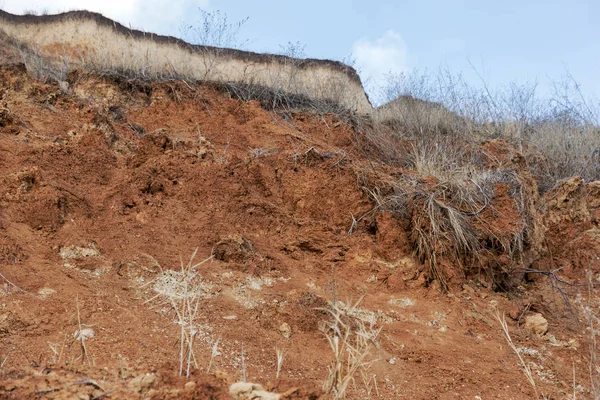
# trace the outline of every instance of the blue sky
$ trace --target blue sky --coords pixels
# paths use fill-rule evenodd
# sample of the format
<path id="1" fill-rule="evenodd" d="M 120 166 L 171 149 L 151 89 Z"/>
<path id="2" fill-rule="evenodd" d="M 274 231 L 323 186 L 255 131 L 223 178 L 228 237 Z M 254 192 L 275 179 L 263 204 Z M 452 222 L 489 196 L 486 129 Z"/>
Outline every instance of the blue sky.
<path id="1" fill-rule="evenodd" d="M 275 0 L 56 0 L 0 0 L 0 6 L 9 12 L 20 13 L 27 9 L 52 12 L 83 8 L 99 12 L 126 25 L 145 30 L 181 36 L 181 27 L 199 20 L 198 6 L 208 10 L 220 10 L 233 22 L 249 17 L 239 33 L 239 39 L 247 39 L 246 49 L 261 52 L 276 52 L 288 42 L 299 42 L 305 45 L 305 54 L 310 57 L 342 60 L 352 54 L 363 79 L 375 87 L 387 71 L 435 70 L 441 66 L 460 72 L 475 83 L 478 79 L 469 63 L 473 64 L 491 87 L 500 87 L 510 82 L 523 83 L 537 80 L 542 93 L 549 91 L 550 80 L 559 80 L 567 69 L 581 86 L 585 95 L 600 97 L 600 24 L 596 21 L 600 15 L 600 1 L 596 0 L 494 0 L 420 0 L 373 0 L 369 1 L 315 0 L 291 1 Z"/>

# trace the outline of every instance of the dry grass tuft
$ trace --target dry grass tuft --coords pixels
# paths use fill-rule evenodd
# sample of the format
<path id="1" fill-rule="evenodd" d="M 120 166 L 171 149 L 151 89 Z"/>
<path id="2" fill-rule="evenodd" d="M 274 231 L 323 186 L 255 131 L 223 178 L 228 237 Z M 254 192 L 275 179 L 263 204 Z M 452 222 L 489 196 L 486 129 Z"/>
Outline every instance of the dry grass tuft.
<path id="1" fill-rule="evenodd" d="M 86 341 L 94 336 L 95 334 L 94 330 L 90 328 L 90 325 L 82 324 L 81 320 L 79 304 L 79 300 L 77 296 L 76 301 L 76 308 L 77 316 L 78 330 L 74 332 L 73 337 L 75 341 L 79 341 L 81 346 L 81 355 L 74 360 L 77 361 L 80 357 L 82 361 L 86 360 L 88 365 L 95 365 L 94 360 L 90 357 L 89 352 L 86 345 Z"/>
<path id="2" fill-rule="evenodd" d="M 600 101 L 584 96 L 579 85 L 568 70 L 560 81 L 551 81 L 552 92 L 550 96 L 539 97 L 536 83 L 522 85 L 510 84 L 506 87 L 492 90 L 482 78 L 479 86 L 466 81 L 462 75 L 441 69 L 436 75 L 426 71 L 389 75 L 387 84 L 381 89 L 381 100 L 384 104 L 376 109 L 373 118 L 380 127 L 370 138 L 372 143 L 387 155 L 386 163 L 392 162 L 397 163 L 398 156 L 404 157 L 411 152 L 410 146 L 398 146 L 398 141 L 425 142 L 427 146 L 419 145 L 413 153 L 417 159 L 426 151 L 432 150 L 430 143 L 442 145 L 445 159 L 437 157 L 442 162 L 455 160 L 453 143 L 458 142 L 462 145 L 476 146 L 481 139 L 504 138 L 525 155 L 542 191 L 550 190 L 558 181 L 579 175 L 587 181 L 600 180 Z"/>
<path id="3" fill-rule="evenodd" d="M 509 291 L 514 283 L 510 275 L 512 271 L 508 271 L 488 261 L 503 253 L 516 262 L 521 260 L 523 252 L 527 251 L 532 221 L 520 178 L 514 170 L 508 169 L 491 170 L 459 169 L 453 171 L 449 169 L 444 172 L 422 180 L 422 176 L 407 175 L 397 176 L 386 182 L 387 190 L 381 189 L 382 183 L 368 191 L 378 210 L 390 210 L 399 218 L 409 220 L 410 232 L 409 238 L 418 259 L 428 267 L 430 282 L 437 281 L 443 291 L 448 289 L 446 273 L 440 267 L 441 262 L 446 261 L 457 268 L 463 276 L 484 272 L 485 278 L 491 281 L 496 289 Z M 497 185 L 505 185 L 509 187 L 519 215 L 520 230 L 513 232 L 496 232 L 488 228 L 489 222 L 486 218 L 498 218 L 494 213 L 485 213 L 489 208 L 493 208 L 493 202 Z"/>
<path id="4" fill-rule="evenodd" d="M 212 256 L 198 263 L 194 262 L 198 249 L 196 249 L 186 264 L 180 259 L 180 271 L 164 270 L 156 263 L 160 267 L 161 273 L 152 281 L 146 284 L 151 285 L 157 294 L 145 302 L 147 303 L 159 299 L 161 304 L 169 304 L 175 312 L 177 318 L 176 322 L 180 327 L 179 370 L 179 374 L 183 375 L 185 366 L 185 376 L 189 378 L 192 365 L 198 369 L 198 365 L 194 352 L 195 340 L 201 329 L 200 325 L 196 322 L 200 308 L 200 300 L 207 295 L 207 286 L 202 277 L 197 271 L 198 267 L 212 259 Z M 218 340 L 213 347 L 213 353 L 218 351 Z"/>
<path id="5" fill-rule="evenodd" d="M 378 360 L 369 360 L 369 356 L 372 349 L 375 345 L 382 328 L 377 328 L 375 317 L 367 322 L 352 315 L 352 310 L 356 310 L 363 298 L 348 307 L 341 308 L 337 303 L 331 302 L 328 308 L 322 309 L 331 316 L 331 320 L 326 322 L 324 333 L 335 358 L 329 367 L 329 373 L 323 387 L 326 392 L 332 394 L 334 399 L 340 399 L 345 397 L 349 384 L 355 380 L 355 376 L 360 373 L 364 381 L 368 367 Z"/>
<path id="6" fill-rule="evenodd" d="M 279 379 L 280 374 L 281 370 L 284 360 L 284 355 L 283 351 L 279 348 L 276 348 L 276 360 L 277 364 L 276 371 L 276 379 Z"/>
<path id="7" fill-rule="evenodd" d="M 517 356 L 522 369 L 524 374 L 532 388 L 535 394 L 535 399 L 539 399 L 537 387 L 530 367 L 525 361 L 516 347 L 511 337 L 509 332 L 508 327 L 504 313 L 500 314 L 500 313 L 497 309 L 496 312 L 495 317 L 500 324 L 507 343 Z"/>

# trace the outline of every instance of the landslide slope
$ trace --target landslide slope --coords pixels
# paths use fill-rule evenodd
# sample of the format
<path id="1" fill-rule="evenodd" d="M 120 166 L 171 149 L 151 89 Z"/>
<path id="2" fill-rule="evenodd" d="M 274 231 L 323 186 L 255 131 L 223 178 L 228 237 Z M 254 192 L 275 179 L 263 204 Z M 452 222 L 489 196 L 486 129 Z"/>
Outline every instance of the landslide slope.
<path id="1" fill-rule="evenodd" d="M 509 294 L 497 292 L 473 279 L 455 280 L 451 292 L 444 294 L 433 285 L 426 268 L 415 256 L 407 221 L 375 208 L 366 183 L 409 172 L 376 166 L 358 148 L 363 132 L 335 115 L 265 111 L 258 102 L 240 102 L 213 85 L 178 82 L 136 82 L 72 72 L 66 92 L 58 83 L 35 81 L 19 63 L 0 69 L 0 269 L 4 284 L 0 301 L 0 393 L 3 398 L 229 398 L 228 386 L 239 379 L 259 383 L 286 398 L 327 398 L 322 389 L 334 356 L 325 336 L 329 303 L 334 302 L 359 324 L 382 329 L 368 359 L 369 363 L 348 387 L 349 398 L 472 398 L 529 399 L 535 395 L 495 316 L 498 310 L 510 312 L 509 328 L 519 352 L 533 372 L 538 392 L 556 398 L 590 396 L 588 331 L 584 314 L 566 311 L 559 293 L 537 274 Z M 199 298 L 191 378 L 178 377 L 181 335 L 175 310 L 161 294 L 172 287 L 180 269 L 196 251 L 196 261 L 207 260 L 196 268 Z M 525 318 L 534 312 L 543 313 L 549 322 L 549 333 L 539 336 L 524 328 Z M 513 209 L 508 189 L 498 195 L 488 217 L 504 227 L 502 210 Z M 579 232 L 593 232 L 591 213 Z M 285 355 L 278 375 L 276 349 Z M 73 336 L 93 331 L 84 344 Z M 566 215 L 564 201 L 556 206 Z M 560 246 L 560 236 L 551 245 Z"/>

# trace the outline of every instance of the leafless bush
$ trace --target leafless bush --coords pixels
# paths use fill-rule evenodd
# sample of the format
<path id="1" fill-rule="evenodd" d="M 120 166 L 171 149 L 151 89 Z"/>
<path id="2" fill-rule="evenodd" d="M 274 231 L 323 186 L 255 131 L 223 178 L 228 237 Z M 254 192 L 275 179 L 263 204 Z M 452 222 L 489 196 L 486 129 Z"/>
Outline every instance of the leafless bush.
<path id="1" fill-rule="evenodd" d="M 156 262 L 161 271 L 160 275 L 145 285 L 150 285 L 157 294 L 146 301 L 146 303 L 158 300 L 160 304 L 169 304 L 176 313 L 176 323 L 180 326 L 179 353 L 179 374 L 189 378 L 192 366 L 198 368 L 194 350 L 197 340 L 197 336 L 202 328 L 197 321 L 200 308 L 200 300 L 206 296 L 207 287 L 201 276 L 197 271 L 197 267 L 212 259 L 212 256 L 195 264 L 194 259 L 197 253 L 197 248 L 186 264 L 180 259 L 181 271 L 165 270 Z M 212 349 L 210 369 L 218 344 L 218 340 Z"/>
<path id="2" fill-rule="evenodd" d="M 185 25 L 181 30 L 182 36 L 190 43 L 205 46 L 194 51 L 201 53 L 205 69 L 205 75 L 202 79 L 214 81 L 219 77 L 214 75 L 221 56 L 229 48 L 235 48 L 239 49 L 243 48 L 248 41 L 238 39 L 239 33 L 244 24 L 248 21 L 248 17 L 234 23 L 229 22 L 227 14 L 222 13 L 218 10 L 214 11 L 207 11 L 199 8 L 200 15 L 200 19 L 196 24 L 190 25 Z"/>
<path id="3" fill-rule="evenodd" d="M 27 71 L 34 77 L 43 81 L 66 82 L 68 73 L 71 69 L 71 56 L 64 48 L 62 54 L 57 54 L 53 57 L 43 56 L 38 48 L 32 50 L 27 48 L 21 48 L 20 53 L 23 64 L 25 64 Z"/>
<path id="4" fill-rule="evenodd" d="M 418 72 L 389 75 L 387 84 L 382 91 L 380 101 L 385 103 L 376 110 L 374 118 L 382 127 L 376 133 L 375 142 L 379 147 L 387 146 L 395 150 L 389 154 L 420 161 L 423 154 L 440 145 L 444 146 L 459 141 L 476 144 L 477 140 L 489 138 L 503 138 L 515 144 L 522 153 L 526 155 L 533 173 L 538 178 L 540 190 L 547 190 L 560 180 L 574 176 L 581 176 L 588 181 L 600 179 L 600 104 L 585 97 L 580 87 L 568 72 L 562 80 L 553 83 L 552 95 L 548 98 L 538 96 L 538 84 L 510 84 L 506 87 L 492 91 L 482 77 L 480 86 L 470 84 L 460 75 L 455 75 L 447 70 L 440 70 L 435 76 L 427 72 Z M 402 140 L 414 142 L 402 149 L 397 142 Z M 456 158 L 448 155 L 441 162 Z M 447 153 L 455 151 L 449 146 Z"/>
<path id="5" fill-rule="evenodd" d="M 237 22 L 230 23 L 227 14 L 219 12 L 221 10 L 211 11 L 207 11 L 202 9 L 198 9 L 201 17 L 197 23 L 192 25 L 185 25 L 181 30 L 182 36 L 191 43 L 222 48 L 241 48 L 249 41 L 245 40 L 240 41 L 238 37 L 241 29 L 249 19 L 249 16 Z"/>
<path id="6" fill-rule="evenodd" d="M 389 210 L 399 217 L 408 220 L 410 225 L 410 241 L 417 257 L 428 269 L 428 280 L 438 282 L 442 291 L 448 288 L 446 272 L 440 267 L 444 261 L 449 262 L 463 277 L 483 273 L 483 277 L 497 290 L 510 290 L 516 283 L 514 270 L 507 266 L 488 261 L 501 254 L 518 263 L 530 244 L 530 238 L 534 228 L 530 210 L 518 175 L 512 169 L 475 169 L 472 165 L 470 169 L 450 169 L 436 179 L 424 181 L 417 176 L 406 175 L 387 182 L 391 189 L 383 191 L 377 187 L 369 191 L 377 210 Z M 520 228 L 512 232 L 496 232 L 487 228 L 489 221 L 485 218 L 498 218 L 492 213 L 485 213 L 492 205 L 497 185 L 507 185 L 516 206 L 517 218 L 515 222 Z"/>

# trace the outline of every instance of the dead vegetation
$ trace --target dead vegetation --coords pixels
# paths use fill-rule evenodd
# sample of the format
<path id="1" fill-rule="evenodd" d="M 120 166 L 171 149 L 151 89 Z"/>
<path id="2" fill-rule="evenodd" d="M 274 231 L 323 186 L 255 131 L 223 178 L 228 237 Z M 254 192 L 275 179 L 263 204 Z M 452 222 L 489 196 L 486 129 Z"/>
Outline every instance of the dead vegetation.
<path id="1" fill-rule="evenodd" d="M 356 142 L 372 162 L 410 172 L 368 181 L 365 186 L 378 210 L 391 210 L 396 216 L 410 220 L 412 246 L 418 259 L 428 267 L 427 281 L 446 291 L 454 274 L 463 277 L 482 276 L 497 290 L 511 290 L 521 277 L 516 270 L 529 267 L 530 257 L 523 254 L 541 245 L 536 233 L 535 194 L 528 190 L 534 176 L 539 191 L 545 192 L 561 179 L 577 175 L 589 180 L 600 178 L 600 141 L 598 131 L 596 104 L 585 99 L 570 74 L 555 87 L 554 97 L 549 100 L 537 100 L 535 86 L 512 85 L 493 94 L 484 81 L 481 88 L 471 85 L 460 76 L 449 72 L 390 75 L 388 85 L 382 89 L 382 104 L 369 118 L 360 118 L 347 107 L 344 99 L 347 83 L 333 79 L 312 80 L 310 89 L 302 87 L 306 60 L 301 59 L 303 48 L 298 44 L 289 46 L 277 59 L 285 64 L 283 69 L 272 71 L 268 85 L 250 75 L 239 81 L 221 81 L 217 84 L 226 95 L 244 102 L 254 100 L 260 102 L 263 108 L 285 114 L 286 118 L 298 110 L 335 115 L 341 120 L 353 124 L 358 131 Z M 53 54 L 9 40 L 19 49 L 22 61 L 33 76 L 58 83 L 63 93 L 68 93 L 70 81 L 78 75 L 75 68 L 109 78 L 126 81 L 132 86 L 147 86 L 149 81 L 182 81 L 189 89 L 195 85 L 187 74 L 170 64 L 156 70 L 153 59 L 125 60 L 108 51 L 82 51 L 67 44 L 55 46 Z M 203 22 L 186 30 L 191 40 L 206 46 L 197 51 L 225 51 L 224 46 L 241 47 L 236 35 L 246 20 L 231 24 L 219 13 L 203 13 Z M 513 230 L 502 232 L 492 226 L 499 205 L 495 203 L 496 191 L 505 187 L 514 201 Z M 482 141 L 503 139 L 515 150 L 512 157 L 504 157 L 482 150 Z M 207 74 L 200 80 L 215 83 L 216 79 L 209 75 L 221 58 L 220 52 L 205 56 Z M 448 263 L 459 266 L 454 272 L 449 270 Z"/>
<path id="2" fill-rule="evenodd" d="M 333 355 L 334 359 L 328 367 L 329 373 L 323 387 L 324 391 L 333 395 L 334 399 L 345 398 L 351 383 L 356 387 L 358 376 L 362 377 L 367 392 L 371 392 L 371 377 L 367 378 L 369 366 L 378 360 L 371 358 L 371 350 L 376 347 L 378 337 L 381 332 L 381 327 L 376 327 L 376 321 L 374 316 L 365 320 L 356 316 L 361 299 L 354 303 L 349 302 L 349 306 L 343 307 L 336 302 L 330 302 L 329 307 L 322 310 L 329 314 L 330 320 L 326 322 L 323 331 Z M 373 386 L 378 385 L 374 379 Z"/>
<path id="3" fill-rule="evenodd" d="M 463 97 L 473 100 L 474 104 L 450 103 L 447 107 L 442 100 L 422 93 L 403 94 L 374 114 L 359 130 L 357 139 L 374 171 L 378 166 L 390 167 L 388 174 L 379 171 L 362 182 L 374 205 L 373 212 L 391 211 L 396 218 L 407 222 L 410 244 L 418 260 L 425 268 L 425 283 L 446 291 L 468 279 L 475 279 L 495 291 L 512 292 L 520 285 L 526 272 L 539 272 L 528 268 L 543 245 L 543 238 L 539 236 L 536 203 L 539 188 L 543 193 L 561 179 L 576 174 L 591 179 L 598 179 L 598 129 L 590 111 L 582 112 L 569 101 L 563 101 L 559 112 L 540 117 L 521 109 L 525 116 L 518 120 L 502 111 L 497 104 L 506 104 L 507 110 L 514 111 L 518 99 L 500 101 L 488 93 Z M 356 317 L 360 301 L 344 306 L 334 301 L 324 311 L 330 316 L 322 329 L 333 356 L 323 389 L 337 399 L 345 397 L 351 387 L 361 385 L 369 396 L 378 392 L 377 378 L 369 373 L 369 367 L 378 360 L 371 357 L 381 331 L 374 319 L 367 320 Z M 151 281 L 143 283 L 153 293 L 146 303 L 170 306 L 180 328 L 178 374 L 189 378 L 194 369 L 199 369 L 195 354 L 200 326 L 197 321 L 208 288 L 197 268 L 212 258 L 195 263 L 195 251 L 187 263 L 181 261 L 181 270 L 160 270 Z M 335 100 L 316 100 L 304 93 L 289 94 L 282 79 L 281 87 L 267 87 L 255 82 L 220 84 L 220 89 L 240 101 L 257 100 L 266 109 L 292 113 L 298 110 L 312 110 L 318 113 L 332 113 L 347 121 L 357 121 L 354 114 Z M 37 52 L 21 53 L 28 70 L 40 80 L 58 82 L 63 92 L 68 93 L 72 64 L 68 55 L 50 62 Z M 114 69 L 112 61 L 100 65 L 86 64 L 88 68 L 101 76 L 127 80 L 134 86 L 155 79 L 181 81 L 189 88 L 193 87 L 183 77 L 167 69 L 163 75 L 153 75 L 144 70 Z M 588 314 L 591 333 L 590 370 L 592 390 L 598 392 L 598 363 L 596 359 L 596 316 Z M 504 316 L 496 315 L 508 344 L 516 353 L 527 378 L 537 396 L 536 384 L 531 371 L 512 342 Z M 82 354 L 77 360 L 93 365 L 85 343 L 93 334 L 82 326 L 77 308 L 79 329 L 72 337 L 81 344 Z M 302 155 L 323 159 L 334 154 L 346 159 L 346 153 L 321 153 L 312 147 Z M 285 356 L 281 349 L 276 348 L 275 378 L 279 379 Z M 219 353 L 220 338 L 212 343 L 207 371 L 213 369 L 213 360 Z M 486 146 L 498 139 L 510 155 L 495 153 Z M 240 375 L 246 381 L 245 353 L 242 343 Z M 214 251 L 215 258 L 225 261 L 233 259 L 223 251 Z M 250 150 L 255 159 L 269 153 L 258 148 Z M 1 353 L 0 371 L 11 354 Z M 228 142 L 218 163 L 225 164 Z M 248 254 L 253 254 L 255 249 L 243 239 Z M 60 360 L 62 353 L 52 346 L 53 356 Z M 358 228 L 359 219 L 353 219 L 351 232 Z M 11 289 L 20 289 L 0 274 Z M 146 132 L 131 125 L 138 135 L 143 136 Z M 525 91 L 512 90 L 523 98 Z M 509 221 L 499 226 L 498 219 Z M 340 82 L 339 96 L 344 92 Z M 245 256 L 235 261 L 245 261 Z"/>
<path id="4" fill-rule="evenodd" d="M 484 81 L 479 88 L 448 71 L 441 71 L 436 75 L 418 73 L 390 75 L 388 84 L 382 91 L 383 104 L 373 113 L 374 127 L 367 131 L 362 146 L 368 156 L 381 164 L 400 169 L 398 173 L 368 181 L 365 185 L 378 210 L 392 210 L 398 218 L 409 221 L 413 248 L 418 258 L 428 266 L 429 279 L 445 291 L 452 276 L 473 277 L 474 273 L 481 275 L 497 290 L 506 291 L 516 287 L 523 275 L 519 270 L 529 267 L 533 253 L 539 254 L 544 246 L 537 220 L 538 212 L 535 205 L 539 196 L 563 179 L 578 175 L 588 181 L 600 179 L 600 138 L 597 121 L 598 105 L 584 98 L 571 76 L 554 85 L 554 96 L 549 99 L 538 99 L 535 85 L 511 86 L 493 93 Z M 498 213 L 507 213 L 512 222 L 509 226 L 494 226 Z M 498 191 L 509 194 L 512 205 L 499 199 Z M 497 152 L 499 139 L 504 150 Z"/>
<path id="5" fill-rule="evenodd" d="M 189 261 L 185 265 L 181 258 L 179 271 L 169 269 L 165 270 L 156 263 L 160 270 L 158 276 L 149 282 L 145 283 L 144 286 L 151 286 L 156 295 L 147 300 L 146 303 L 155 302 L 159 304 L 168 304 L 176 314 L 176 322 L 180 327 L 179 352 L 179 375 L 184 375 L 189 378 L 192 366 L 197 369 L 199 368 L 194 351 L 198 333 L 202 328 L 197 322 L 197 318 L 200 311 L 201 299 L 206 296 L 206 285 L 197 270 L 198 267 L 211 260 L 212 256 L 197 263 L 194 260 L 198 249 L 196 249 L 191 256 Z M 211 362 L 208 367 L 210 371 L 213 357 L 218 351 L 218 340 L 213 344 Z"/>

